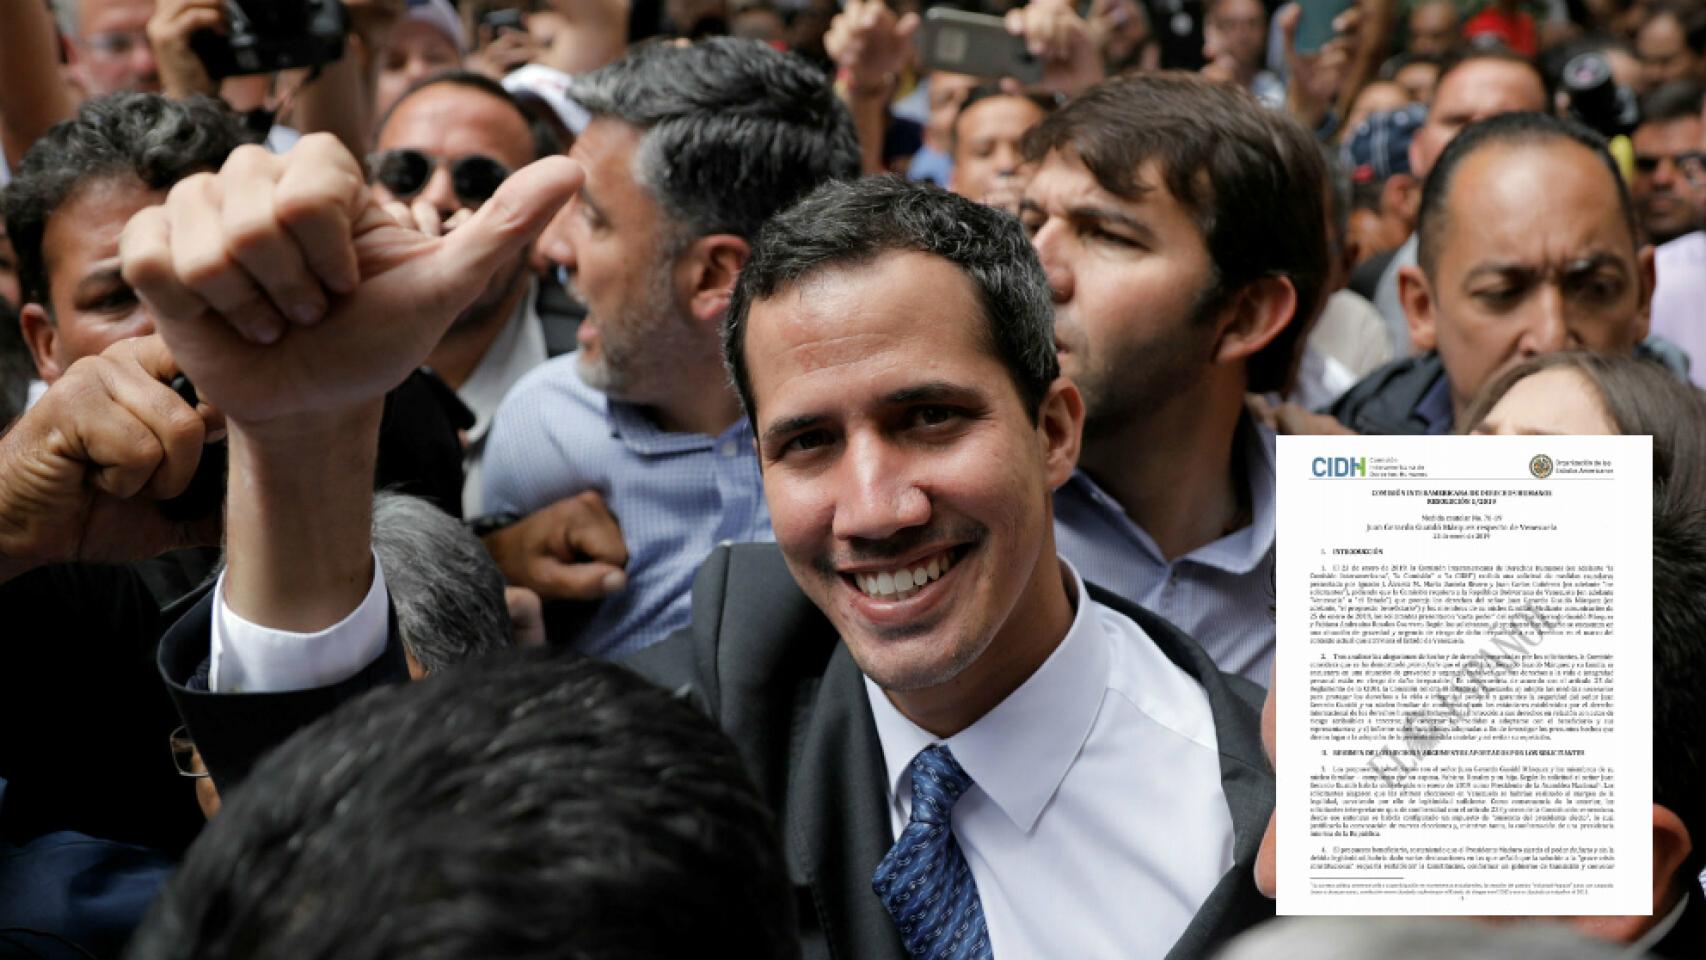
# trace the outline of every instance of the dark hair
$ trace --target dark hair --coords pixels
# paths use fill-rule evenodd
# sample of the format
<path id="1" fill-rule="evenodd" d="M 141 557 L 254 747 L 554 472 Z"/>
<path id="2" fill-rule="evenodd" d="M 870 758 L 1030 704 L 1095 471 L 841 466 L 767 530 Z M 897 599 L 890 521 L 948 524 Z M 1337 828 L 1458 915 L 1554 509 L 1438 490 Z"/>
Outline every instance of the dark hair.
<path id="1" fill-rule="evenodd" d="M 1485 148 L 1571 144 L 1590 151 L 1603 165 L 1614 189 L 1633 244 L 1639 248 L 1641 234 L 1631 197 L 1616 162 L 1610 154 L 1602 136 L 1576 121 L 1535 112 L 1521 112 L 1496 115 L 1468 125 L 1444 148 L 1425 181 L 1417 221 L 1418 263 L 1430 278 L 1434 276 L 1443 235 L 1448 219 L 1448 199 L 1457 168 L 1469 157 Z"/>
<path id="2" fill-rule="evenodd" d="M 956 155 L 959 147 L 958 125 L 962 116 L 974 105 L 985 100 L 1009 97 L 1028 101 L 1038 108 L 1045 116 L 1054 110 L 1057 104 L 1053 97 L 1034 93 L 1016 93 L 1005 90 L 997 83 L 981 83 L 968 93 L 957 109 L 954 120 L 950 127 L 950 156 Z"/>
<path id="3" fill-rule="evenodd" d="M 1438 54 L 1403 51 L 1392 56 L 1383 62 L 1378 72 L 1378 79 L 1384 81 L 1393 81 L 1398 72 L 1412 65 L 1423 64 L 1433 66 L 1437 71 L 1443 67 L 1444 57 Z M 1454 3 L 1454 0 L 1439 0 L 1445 3 Z"/>
<path id="4" fill-rule="evenodd" d="M 1488 61 L 1506 63 L 1524 68 L 1533 73 L 1542 88 L 1544 103 L 1549 107 L 1553 101 L 1554 80 L 1531 59 L 1496 41 L 1461 45 L 1446 54 L 1440 61 L 1440 70 L 1436 80 L 1436 91 L 1442 88 L 1447 78 L 1456 71 L 1474 63 Z"/>
<path id="5" fill-rule="evenodd" d="M 1296 288 L 1297 306 L 1292 320 L 1280 334 L 1248 363 L 1248 389 L 1257 393 L 1284 389 L 1301 357 L 1304 334 L 1325 301 L 1328 254 L 1325 233 L 1325 169 L 1314 137 L 1290 118 L 1261 106 L 1250 93 L 1191 74 L 1172 71 L 1123 75 L 1097 85 L 1046 118 L 1025 136 L 1026 159 L 1040 160 L 1053 150 L 1079 158 L 1105 191 L 1132 199 L 1154 187 L 1138 179 L 1144 165 L 1155 162 L 1167 190 L 1190 213 L 1203 237 L 1215 270 L 1213 296 L 1206 301 L 1211 313 L 1248 284 L 1263 277 L 1284 277 Z"/>
<path id="6" fill-rule="evenodd" d="M 14 419 L 25 409 L 29 384 L 36 374 L 32 356 L 23 339 L 16 309 L 6 298 L 0 296 L 0 434 L 4 433 Z"/>
<path id="7" fill-rule="evenodd" d="M 372 519 L 372 544 L 389 589 L 401 642 L 426 674 L 432 674 L 513 644 L 513 629 L 505 599 L 503 575 L 481 541 L 459 521 L 423 499 L 402 493 L 382 492 L 375 495 Z"/>
<path id="8" fill-rule="evenodd" d="M 867 264 L 890 252 L 916 251 L 940 257 L 959 267 L 977 288 L 993 354 L 1003 362 L 1028 413 L 1035 420 L 1045 393 L 1060 373 L 1054 344 L 1052 296 L 1041 263 L 1018 221 L 1009 214 L 938 189 L 885 176 L 824 185 L 765 225 L 735 286 L 722 330 L 725 359 L 748 415 L 756 429 L 756 410 L 744 354 L 746 323 L 752 303 L 770 298 L 822 270 Z"/>
<path id="9" fill-rule="evenodd" d="M 1683 32 L 1685 45 L 1696 56 L 1706 55 L 1706 11 L 1697 4 L 1675 0 L 1660 0 L 1653 6 L 1642 27 L 1666 16 L 1674 18 Z"/>
<path id="10" fill-rule="evenodd" d="M 798 957 L 792 889 L 772 816 L 748 779 L 733 745 L 695 709 L 617 666 L 584 658 L 532 651 L 484 659 L 418 682 L 382 688 L 305 727 L 263 760 L 200 835 L 131 944 L 129 957 L 143 959 L 201 957 L 291 958 L 660 957 L 699 955 L 764 958 Z"/>
<path id="11" fill-rule="evenodd" d="M 1706 603 L 1706 506 L 1706 395 L 1652 359 L 1567 350 L 1535 357 L 1514 366 L 1489 383 L 1465 413 L 1466 429 L 1477 425 L 1515 383 L 1549 369 L 1571 369 L 1592 384 L 1602 408 L 1622 435 L 1651 435 L 1653 459 L 1653 680 L 1654 802 L 1668 808 L 1681 819 L 1694 839 L 1694 848 L 1678 875 L 1688 883 L 1706 867 L 1706 752 L 1698 733 L 1706 728 Z"/>
<path id="12" fill-rule="evenodd" d="M 1668 82 L 1649 92 L 1640 101 L 1641 124 L 1666 123 L 1690 119 L 1698 119 L 1706 102 L 1706 86 L 1696 79 L 1686 78 Z"/>
<path id="13" fill-rule="evenodd" d="M 644 135 L 636 154 L 637 180 L 691 238 L 720 232 L 754 238 L 763 222 L 830 178 L 851 179 L 860 174 L 860 156 L 850 114 L 837 97 L 823 72 L 799 56 L 779 52 L 760 41 L 720 37 L 685 46 L 664 43 L 643 45 L 616 62 L 575 79 L 570 93 L 595 119 L 609 117 L 639 128 Z"/>
<path id="14" fill-rule="evenodd" d="M 1674 473 L 1677 466 L 1706 462 L 1706 404 L 1699 391 L 1655 360 L 1582 351 L 1564 351 L 1536 356 L 1520 362 L 1490 381 L 1465 411 L 1461 429 L 1474 429 L 1517 382 L 1547 370 L 1562 368 L 1576 372 L 1593 385 L 1603 410 L 1623 435 L 1651 435 L 1654 439 L 1654 475 L 1659 478 Z"/>
<path id="15" fill-rule="evenodd" d="M 1675 878 L 1689 890 L 1706 865 L 1706 747 L 1699 735 L 1706 727 L 1706 607 L 1701 598 L 1706 595 L 1706 507 L 1699 484 L 1706 482 L 1706 466 L 1697 459 L 1691 463 L 1675 461 L 1670 475 L 1662 479 L 1655 473 L 1653 529 L 1653 768 L 1654 802 L 1671 810 L 1685 824 L 1694 845 Z M 1684 417 L 1681 410 L 1671 414 L 1698 436 L 1706 419 L 1697 402 Z M 1692 446 L 1697 451 L 1701 443 L 1697 436 Z"/>
<path id="16" fill-rule="evenodd" d="M 462 69 L 448 69 L 423 78 L 410 85 L 388 108 L 374 127 L 375 139 L 382 132 L 400 105 L 421 91 L 440 85 L 451 85 L 473 90 L 501 101 L 512 109 L 527 127 L 532 138 L 534 160 L 562 152 L 562 145 L 554 128 L 528 111 L 522 102 L 499 83 L 486 75 Z"/>
<path id="17" fill-rule="evenodd" d="M 158 94 L 123 92 L 85 101 L 74 118 L 56 124 L 24 154 L 10 185 L 0 195 L 0 203 L 17 259 L 22 302 L 39 304 L 51 314 L 51 300 L 42 247 L 47 222 L 53 213 L 89 181 L 110 179 L 135 180 L 148 190 L 164 190 L 197 172 L 216 170 L 236 147 L 251 141 L 238 115 L 221 101 L 197 95 L 177 101 Z"/>

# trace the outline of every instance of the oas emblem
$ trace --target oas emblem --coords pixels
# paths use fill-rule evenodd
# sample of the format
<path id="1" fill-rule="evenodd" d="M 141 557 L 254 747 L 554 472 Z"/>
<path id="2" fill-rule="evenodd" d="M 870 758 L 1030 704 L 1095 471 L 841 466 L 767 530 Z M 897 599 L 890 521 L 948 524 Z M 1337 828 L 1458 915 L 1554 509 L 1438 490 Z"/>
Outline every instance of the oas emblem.
<path id="1" fill-rule="evenodd" d="M 1553 472 L 1554 464 L 1551 458 L 1543 453 L 1533 457 L 1528 465 L 1531 473 L 1536 479 L 1547 479 Z"/>

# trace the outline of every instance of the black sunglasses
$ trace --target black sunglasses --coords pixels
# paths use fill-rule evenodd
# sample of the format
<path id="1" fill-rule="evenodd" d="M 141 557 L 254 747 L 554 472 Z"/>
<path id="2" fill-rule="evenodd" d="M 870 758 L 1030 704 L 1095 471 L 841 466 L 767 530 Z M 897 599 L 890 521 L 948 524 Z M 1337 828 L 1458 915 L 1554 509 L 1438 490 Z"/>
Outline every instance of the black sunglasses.
<path id="1" fill-rule="evenodd" d="M 1706 165 L 1706 152 L 1696 151 L 1689 151 L 1668 156 L 1662 155 L 1636 154 L 1633 162 L 1636 170 L 1645 174 L 1653 173 L 1664 159 L 1668 159 L 1686 176 L 1694 177 L 1699 169 Z"/>
<path id="2" fill-rule="evenodd" d="M 372 154 L 367 161 L 374 180 L 399 199 L 411 197 L 423 189 L 441 161 L 438 157 L 413 149 L 395 149 Z M 476 153 L 463 156 L 450 162 L 453 191 L 465 204 L 474 205 L 489 199 L 512 172 L 506 165 L 488 156 Z"/>

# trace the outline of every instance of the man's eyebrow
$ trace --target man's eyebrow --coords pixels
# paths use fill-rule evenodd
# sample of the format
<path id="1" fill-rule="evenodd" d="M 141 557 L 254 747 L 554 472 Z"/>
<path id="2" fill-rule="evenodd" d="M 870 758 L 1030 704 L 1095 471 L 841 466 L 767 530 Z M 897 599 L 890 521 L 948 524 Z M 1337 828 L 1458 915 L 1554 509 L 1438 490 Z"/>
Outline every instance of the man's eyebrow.
<path id="1" fill-rule="evenodd" d="M 98 263 L 78 281 L 74 288 L 76 294 L 84 295 L 102 290 L 114 285 L 123 283 L 120 260 L 114 258 Z"/>
<path id="2" fill-rule="evenodd" d="M 816 426 L 829 419 L 824 414 L 806 414 L 779 420 L 765 428 L 760 439 L 761 448 L 770 448 L 785 438 Z"/>
<path id="3" fill-rule="evenodd" d="M 1138 238 L 1147 242 L 1153 240 L 1154 232 L 1148 224 L 1132 216 L 1119 211 L 1102 207 L 1088 206 L 1078 206 L 1068 209 L 1068 215 L 1075 220 L 1092 223 L 1117 225 L 1137 235 Z"/>
<path id="4" fill-rule="evenodd" d="M 899 389 L 884 396 L 881 401 L 886 405 L 902 405 L 911 403 L 956 401 L 976 396 L 977 392 L 971 388 L 946 381 L 930 381 Z"/>

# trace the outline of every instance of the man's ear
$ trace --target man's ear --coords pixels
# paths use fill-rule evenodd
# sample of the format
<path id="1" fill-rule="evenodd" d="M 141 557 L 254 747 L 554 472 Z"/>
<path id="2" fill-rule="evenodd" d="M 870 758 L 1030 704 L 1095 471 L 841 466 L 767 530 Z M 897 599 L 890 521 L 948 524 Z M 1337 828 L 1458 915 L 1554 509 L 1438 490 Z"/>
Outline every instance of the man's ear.
<path id="1" fill-rule="evenodd" d="M 1632 943 L 1668 916 L 1684 893 L 1696 881 L 1692 875 L 1681 875 L 1693 847 L 1689 832 L 1678 816 L 1666 806 L 1653 804 L 1652 858 L 1653 886 L 1651 915 L 1617 916 L 1589 916 L 1573 917 L 1570 922 L 1578 931 L 1595 938 L 1618 943 Z"/>
<path id="2" fill-rule="evenodd" d="M 1421 197 L 1421 186 L 1419 181 L 1410 174 L 1392 174 L 1382 187 L 1380 204 L 1383 217 L 1398 218 L 1408 230 L 1413 230 L 1417 219 Z"/>
<path id="3" fill-rule="evenodd" d="M 1039 437 L 1042 443 L 1047 476 L 1050 489 L 1057 489 L 1070 479 L 1079 459 L 1085 414 L 1084 400 L 1076 385 L 1068 377 L 1060 376 L 1051 383 L 1040 404 L 1037 419 Z"/>
<path id="4" fill-rule="evenodd" d="M 1436 310 L 1437 304 L 1429 282 L 1419 266 L 1409 265 L 1401 267 L 1398 275 L 1399 299 L 1407 318 L 1412 344 L 1418 352 L 1426 352 L 1437 348 Z"/>
<path id="5" fill-rule="evenodd" d="M 735 282 L 751 251 L 746 239 L 730 234 L 710 234 L 697 239 L 678 259 L 674 276 L 681 299 L 698 324 L 714 331 L 719 324 L 727 308 Z"/>
<path id="6" fill-rule="evenodd" d="M 56 359 L 57 328 L 45 309 L 37 303 L 29 303 L 24 305 L 19 315 L 19 322 L 22 335 L 31 352 L 39 378 L 46 384 L 52 385 L 64 372 Z"/>
<path id="7" fill-rule="evenodd" d="M 1678 815 L 1669 808 L 1659 804 L 1653 804 L 1653 848 L 1654 918 L 1660 919 L 1673 908 L 1680 893 L 1691 888 L 1697 879 L 1692 875 L 1683 875 L 1682 871 L 1694 850 L 1691 834 Z"/>
<path id="8" fill-rule="evenodd" d="M 1650 328 L 1650 314 L 1652 298 L 1656 285 L 1655 248 L 1649 244 L 1641 247 L 1637 254 L 1637 268 L 1639 283 L 1639 300 L 1635 321 L 1637 328 L 1633 333 L 1632 341 L 1637 343 L 1646 337 Z"/>
<path id="9" fill-rule="evenodd" d="M 1292 322 L 1307 322 L 1310 318 L 1294 318 L 1299 305 L 1296 291 L 1289 279 L 1281 277 L 1261 277 L 1245 285 L 1224 308 L 1224 323 L 1215 350 L 1215 363 L 1229 364 L 1247 360 L 1261 351 Z"/>

